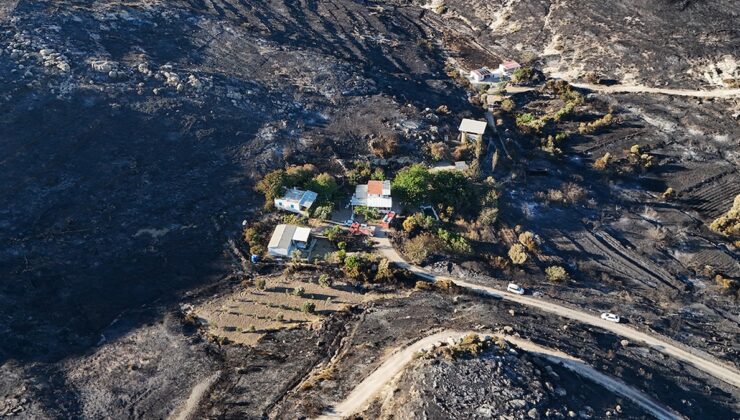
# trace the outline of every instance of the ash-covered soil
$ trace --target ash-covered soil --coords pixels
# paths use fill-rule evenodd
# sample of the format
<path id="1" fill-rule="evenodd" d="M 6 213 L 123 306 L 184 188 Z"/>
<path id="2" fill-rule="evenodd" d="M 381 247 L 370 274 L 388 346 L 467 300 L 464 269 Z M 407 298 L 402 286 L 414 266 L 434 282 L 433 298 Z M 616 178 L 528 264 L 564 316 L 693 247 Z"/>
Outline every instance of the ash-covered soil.
<path id="1" fill-rule="evenodd" d="M 289 418 L 317 412 L 327 401 L 338 401 L 382 361 L 384 353 L 437 328 L 511 328 L 525 338 L 567 352 L 639 388 L 691 418 L 731 418 L 737 410 L 737 391 L 642 346 L 620 345 L 618 338 L 500 303 L 422 293 L 359 308 L 352 314 L 335 314 L 313 330 L 299 329 L 268 334 L 255 348 L 210 343 L 182 319 L 177 306 L 232 292 L 245 273 L 230 254 L 243 220 L 262 204 L 252 190 L 256 178 L 284 164 L 318 163 L 327 170 L 338 171 L 344 161 L 368 155 L 368 140 L 394 132 L 401 135 L 399 152 L 406 161 L 419 161 L 424 141 L 455 138 L 460 117 L 483 118 L 483 112 L 469 103 L 467 92 L 443 72 L 446 56 L 481 65 L 499 58 L 523 59 L 525 51 L 546 52 L 542 62 L 550 71 L 582 77 L 585 72 L 635 83 L 720 86 L 728 74 L 737 77 L 729 59 L 737 39 L 737 8 L 730 2 L 662 2 L 645 4 L 588 2 L 481 4 L 463 9 L 462 2 L 447 1 L 451 13 L 479 13 L 464 20 L 419 9 L 408 2 L 250 0 L 97 2 L 85 0 L 19 0 L 0 4 L 0 201 L 0 364 L 0 414 L 26 418 L 161 418 L 173 414 L 226 418 Z M 542 236 L 551 259 L 534 264 L 562 263 L 580 273 L 569 285 L 549 286 L 532 266 L 513 275 L 516 281 L 547 296 L 594 310 L 618 310 L 629 320 L 734 362 L 738 361 L 737 297 L 722 294 L 701 271 L 707 265 L 738 278 L 738 251 L 705 228 L 708 221 L 729 207 L 738 185 L 737 101 L 699 101 L 640 95 L 619 95 L 599 99 L 614 102 L 624 123 L 604 133 L 573 141 L 566 160 L 551 160 L 531 150 L 523 136 L 510 131 L 508 144 L 523 164 L 547 165 L 549 177 L 494 175 L 512 187 L 502 199 L 502 220 L 508 225 L 523 224 Z M 622 152 L 636 139 L 650 146 L 662 164 L 650 173 L 614 179 L 591 172 L 590 161 L 607 151 Z M 599 208 L 538 205 L 536 193 L 568 181 L 584 182 Z M 578 384 L 560 400 L 550 393 L 540 401 L 560 410 L 590 404 L 599 415 L 618 401 L 612 394 L 596 400 L 594 385 Z M 415 368 L 411 376 L 462 378 L 459 364 Z M 297 388 L 339 354 L 335 376 L 304 391 Z M 507 361 L 518 374 L 537 377 L 538 361 Z M 478 380 L 490 367 L 485 360 L 465 362 Z M 666 203 L 657 197 L 669 185 L 679 193 L 676 201 Z M 431 111 L 444 104 L 452 111 L 446 116 Z M 472 276 L 477 263 L 455 273 Z M 481 281 L 506 283 L 509 279 L 480 277 Z M 468 43 L 473 35 L 489 52 Z M 517 169 L 509 161 L 500 170 Z"/>
<path id="2" fill-rule="evenodd" d="M 731 418 L 737 403 L 736 393 L 730 386 L 708 378 L 698 379 L 695 371 L 656 352 L 595 329 L 582 327 L 533 311 L 525 311 L 506 302 L 475 296 L 418 292 L 405 299 L 397 299 L 376 303 L 344 323 L 344 331 L 333 355 L 317 366 L 304 382 L 288 393 L 269 413 L 271 418 L 313 417 L 331 404 L 341 401 L 393 352 L 441 329 L 492 331 L 513 335 L 577 357 L 599 370 L 641 390 L 675 410 L 691 418 Z M 502 360 L 490 359 L 433 363 L 425 362 L 413 366 L 400 382 L 391 384 L 389 398 L 381 398 L 360 416 L 364 418 L 376 418 L 385 412 L 389 417 L 398 409 L 416 416 L 428 409 L 429 418 L 449 418 L 446 414 L 452 414 L 454 418 L 469 418 L 463 413 L 436 411 L 435 402 L 457 407 L 467 406 L 465 413 L 473 415 L 481 406 L 494 417 L 516 411 L 525 414 L 534 407 L 542 417 L 548 409 L 567 415 L 568 411 L 580 412 L 590 405 L 597 417 L 603 418 L 607 410 L 614 412 L 617 404 L 639 416 L 641 411 L 604 389 L 553 366 L 560 379 L 548 376 L 546 364 L 519 352 L 519 357 Z M 491 402 L 502 396 L 480 390 L 484 387 L 510 386 L 510 400 L 524 399 L 523 406 L 519 400 L 512 406 L 499 407 Z M 485 371 L 498 368 L 498 361 L 508 369 L 504 375 Z M 394 400 L 397 396 L 420 410 L 415 411 Z M 522 380 L 505 386 L 509 376 L 522 376 Z M 444 382 L 443 378 L 458 378 L 459 382 Z M 531 369 L 532 376 L 523 375 Z M 426 384 L 416 380 L 429 380 Z"/>
<path id="3" fill-rule="evenodd" d="M 740 78 L 740 59 L 737 54 L 740 37 L 740 7 L 733 0 L 663 0 L 647 2 L 636 0 L 615 2 L 528 0 L 515 1 L 442 0 L 416 2 L 422 4 L 443 4 L 445 12 L 440 16 L 460 32 L 477 41 L 493 54 L 506 58 L 540 60 L 546 71 L 570 80 L 582 79 L 592 73 L 597 78 L 615 80 L 628 84 L 642 84 L 650 86 L 674 86 L 688 88 L 736 86 Z M 471 64 L 490 65 L 479 57 L 469 56 Z M 467 51 L 462 47 L 463 58 Z"/>

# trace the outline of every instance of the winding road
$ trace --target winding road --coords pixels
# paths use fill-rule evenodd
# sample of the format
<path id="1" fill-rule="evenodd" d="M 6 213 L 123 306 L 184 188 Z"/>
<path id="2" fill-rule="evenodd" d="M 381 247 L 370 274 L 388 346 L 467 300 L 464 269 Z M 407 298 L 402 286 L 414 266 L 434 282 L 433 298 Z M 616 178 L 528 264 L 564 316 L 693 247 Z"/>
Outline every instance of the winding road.
<path id="1" fill-rule="evenodd" d="M 425 337 L 398 351 L 392 355 L 380 366 L 360 383 L 347 397 L 318 419 L 323 420 L 346 418 L 362 410 L 380 392 L 413 360 L 416 353 L 423 350 L 427 350 L 439 344 L 451 340 L 457 341 L 469 334 L 487 335 L 484 333 L 471 331 L 465 332 L 447 330 Z M 580 360 L 558 351 L 543 347 L 528 341 L 508 336 L 502 337 L 522 350 L 535 354 L 576 373 L 631 401 L 639 406 L 656 418 L 662 420 L 679 419 L 683 417 L 637 389 L 630 386 L 619 380 L 602 373 Z"/>
<path id="2" fill-rule="evenodd" d="M 391 262 L 400 267 L 408 270 L 417 276 L 426 280 L 433 281 L 444 279 L 450 280 L 459 286 L 480 294 L 486 295 L 538 309 L 556 315 L 600 328 L 632 341 L 641 343 L 650 348 L 688 364 L 701 371 L 740 389 L 740 372 L 701 350 L 684 348 L 667 338 L 642 332 L 625 325 L 604 321 L 598 316 L 583 310 L 574 309 L 533 297 L 518 295 L 491 287 L 475 284 L 464 280 L 436 275 L 405 261 L 393 247 L 388 238 L 384 236 L 384 232 L 380 231 L 378 236 L 374 238 L 377 251 Z"/>

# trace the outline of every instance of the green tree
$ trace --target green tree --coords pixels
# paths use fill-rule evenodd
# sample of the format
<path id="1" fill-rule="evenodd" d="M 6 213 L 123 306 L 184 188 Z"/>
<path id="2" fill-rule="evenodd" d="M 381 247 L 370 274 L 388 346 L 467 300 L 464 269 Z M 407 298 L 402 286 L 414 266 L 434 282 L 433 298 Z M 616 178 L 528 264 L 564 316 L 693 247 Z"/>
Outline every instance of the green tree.
<path id="1" fill-rule="evenodd" d="M 430 189 L 430 184 L 432 176 L 428 169 L 423 165 L 418 164 L 404 168 L 398 172 L 393 181 L 392 186 L 395 191 L 401 199 L 403 201 L 409 204 L 419 204 L 428 198 L 427 195 Z"/>
<path id="2" fill-rule="evenodd" d="M 338 188 L 336 180 L 333 176 L 327 173 L 322 173 L 310 179 L 312 180 L 307 183 L 307 189 L 308 189 L 317 193 L 319 201 L 324 202 L 331 202 Z"/>
<path id="3" fill-rule="evenodd" d="M 274 205 L 274 199 L 280 196 L 286 185 L 287 178 L 285 170 L 279 169 L 266 174 L 265 177 L 256 184 L 255 189 L 260 192 L 265 196 L 265 208 L 271 209 Z"/>

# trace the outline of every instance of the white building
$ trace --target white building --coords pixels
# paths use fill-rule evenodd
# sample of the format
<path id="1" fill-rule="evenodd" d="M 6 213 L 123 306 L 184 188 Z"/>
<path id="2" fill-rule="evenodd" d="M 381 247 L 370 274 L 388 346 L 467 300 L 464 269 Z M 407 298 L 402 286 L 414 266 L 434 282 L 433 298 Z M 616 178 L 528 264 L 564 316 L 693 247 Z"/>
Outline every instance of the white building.
<path id="1" fill-rule="evenodd" d="M 275 207 L 281 210 L 283 210 L 304 215 L 308 215 L 309 210 L 317 198 L 317 193 L 310 191 L 305 191 L 294 188 L 287 191 L 283 197 L 277 198 L 274 201 Z"/>
<path id="2" fill-rule="evenodd" d="M 460 141 L 464 143 L 467 142 L 476 142 L 481 140 L 487 126 L 487 121 L 482 121 L 467 119 L 463 119 L 459 127 L 460 135 Z"/>
<path id="3" fill-rule="evenodd" d="M 503 74 L 507 76 L 511 76 L 513 72 L 520 68 L 521 68 L 521 66 L 518 62 L 511 60 L 507 60 L 505 61 L 499 65 L 499 69 L 498 70 Z"/>
<path id="4" fill-rule="evenodd" d="M 389 180 L 383 181 L 370 181 L 365 185 L 357 185 L 355 193 L 352 197 L 351 204 L 353 207 L 360 206 L 377 209 L 382 212 L 386 212 L 390 211 L 392 207 L 391 188 L 391 184 Z"/>
<path id="5" fill-rule="evenodd" d="M 481 83 L 493 77 L 493 73 L 489 68 L 483 67 L 484 68 L 477 69 L 470 72 L 470 76 L 471 80 L 477 83 Z"/>
<path id="6" fill-rule="evenodd" d="M 281 224 L 276 227 L 268 245 L 268 254 L 277 257 L 291 257 L 294 251 L 303 251 L 308 248 L 311 231 L 309 227 L 302 227 L 291 225 Z"/>

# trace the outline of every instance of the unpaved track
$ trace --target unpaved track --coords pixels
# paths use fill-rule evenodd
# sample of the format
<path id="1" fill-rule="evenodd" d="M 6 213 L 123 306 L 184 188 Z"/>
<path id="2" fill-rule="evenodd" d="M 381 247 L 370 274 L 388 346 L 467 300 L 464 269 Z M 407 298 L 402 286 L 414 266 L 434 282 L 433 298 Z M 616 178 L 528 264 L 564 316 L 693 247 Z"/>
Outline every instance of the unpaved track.
<path id="1" fill-rule="evenodd" d="M 391 356 L 370 375 L 366 378 L 340 403 L 334 407 L 331 412 L 322 416 L 318 420 L 345 418 L 361 410 L 395 377 L 411 362 L 417 352 L 428 349 L 436 344 L 450 340 L 458 340 L 468 334 L 484 334 L 480 332 L 469 331 L 465 332 L 447 330 L 425 337 L 398 351 Z M 681 416 L 640 391 L 618 380 L 599 372 L 582 361 L 561 352 L 543 347 L 528 341 L 507 336 L 503 338 L 525 351 L 536 354 L 562 366 L 598 384 L 615 393 L 632 401 L 658 419 L 681 419 Z"/>
<path id="2" fill-rule="evenodd" d="M 725 89 L 703 90 L 676 89 L 668 88 L 659 88 L 636 85 L 617 85 L 609 86 L 580 83 L 570 83 L 573 87 L 581 88 L 604 93 L 642 93 L 659 94 L 675 96 L 697 97 L 702 98 L 721 98 L 740 97 L 740 89 Z"/>
<path id="3" fill-rule="evenodd" d="M 374 238 L 377 250 L 391 262 L 402 268 L 407 269 L 419 277 L 432 281 L 443 279 L 451 280 L 457 285 L 475 292 L 539 309 L 543 311 L 597 327 L 633 341 L 642 343 L 650 348 L 689 364 L 701 371 L 736 387 L 740 389 L 740 373 L 736 369 L 718 361 L 710 355 L 700 350 L 691 348 L 687 350 L 677 346 L 667 338 L 648 334 L 622 324 L 618 324 L 602 320 L 600 317 L 588 312 L 574 309 L 533 297 L 518 295 L 490 287 L 479 285 L 458 279 L 432 274 L 419 267 L 407 263 L 392 246 L 387 237 L 381 236 Z"/>

